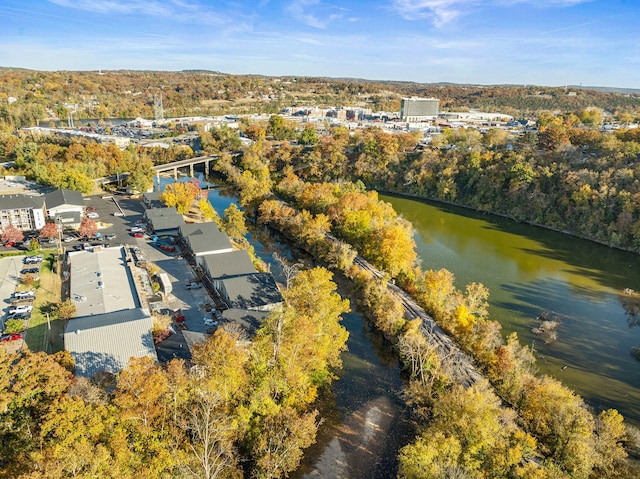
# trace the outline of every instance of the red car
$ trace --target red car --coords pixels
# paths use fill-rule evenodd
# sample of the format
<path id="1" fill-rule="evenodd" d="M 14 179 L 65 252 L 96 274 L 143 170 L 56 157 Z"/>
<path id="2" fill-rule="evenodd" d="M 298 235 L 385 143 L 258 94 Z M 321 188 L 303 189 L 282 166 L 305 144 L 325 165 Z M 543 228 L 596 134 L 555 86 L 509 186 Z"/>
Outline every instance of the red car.
<path id="1" fill-rule="evenodd" d="M 174 313 L 174 319 L 176 322 L 177 323 L 181 323 L 185 321 L 185 317 L 181 310 L 179 310 Z"/>
<path id="2" fill-rule="evenodd" d="M 3 246 L 8 247 L 13 247 L 15 244 L 15 242 L 13 241 L 9 241 Z"/>
<path id="3" fill-rule="evenodd" d="M 133 237 L 138 238 L 144 238 L 144 233 L 136 232 L 137 233 L 133 233 Z"/>
<path id="4" fill-rule="evenodd" d="M 91 207 L 86 207 L 86 211 L 89 212 L 95 212 L 97 208 L 89 206 Z"/>
<path id="5" fill-rule="evenodd" d="M 0 341 L 4 342 L 9 341 L 13 341 L 22 339 L 22 333 L 14 333 L 10 334 L 4 335 L 0 337 Z"/>
<path id="6" fill-rule="evenodd" d="M 164 244 L 163 244 L 158 247 L 164 251 L 169 252 L 175 252 L 176 249 L 175 246 L 168 245 Z"/>

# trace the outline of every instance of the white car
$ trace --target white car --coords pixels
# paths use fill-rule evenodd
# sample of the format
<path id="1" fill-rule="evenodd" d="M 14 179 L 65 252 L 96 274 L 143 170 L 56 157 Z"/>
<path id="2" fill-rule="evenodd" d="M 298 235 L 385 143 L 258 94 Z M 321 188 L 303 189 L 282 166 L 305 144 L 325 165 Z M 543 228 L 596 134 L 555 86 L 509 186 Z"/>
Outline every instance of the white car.
<path id="1" fill-rule="evenodd" d="M 29 305 L 18 305 L 20 306 L 10 307 L 8 311 L 10 315 L 18 313 L 30 312 L 33 310 L 33 306 Z"/>
<path id="2" fill-rule="evenodd" d="M 125 216 L 123 212 L 117 211 L 113 213 L 113 216 L 120 217 L 121 217 Z"/>
<path id="3" fill-rule="evenodd" d="M 70 242 L 74 241 L 76 238 L 73 236 L 68 236 L 64 238 L 63 241 L 67 243 Z"/>
<path id="4" fill-rule="evenodd" d="M 132 233 L 144 233 L 145 231 L 145 229 L 140 227 L 132 227 L 131 230 Z"/>
<path id="5" fill-rule="evenodd" d="M 17 292 L 13 293 L 13 297 L 16 299 L 24 299 L 33 298 L 36 294 L 32 291 L 20 291 L 22 292 Z"/>
<path id="6" fill-rule="evenodd" d="M 27 256 L 23 259 L 23 263 L 28 264 L 33 264 L 41 262 L 43 258 L 42 255 L 38 255 L 36 256 Z"/>
<path id="7" fill-rule="evenodd" d="M 93 219 L 99 218 L 99 214 L 96 212 L 89 212 L 88 214 L 87 212 L 87 217 Z"/>
<path id="8" fill-rule="evenodd" d="M 219 322 L 214 320 L 211 318 L 206 317 L 202 319 L 204 320 L 203 321 L 206 326 L 218 326 Z"/>

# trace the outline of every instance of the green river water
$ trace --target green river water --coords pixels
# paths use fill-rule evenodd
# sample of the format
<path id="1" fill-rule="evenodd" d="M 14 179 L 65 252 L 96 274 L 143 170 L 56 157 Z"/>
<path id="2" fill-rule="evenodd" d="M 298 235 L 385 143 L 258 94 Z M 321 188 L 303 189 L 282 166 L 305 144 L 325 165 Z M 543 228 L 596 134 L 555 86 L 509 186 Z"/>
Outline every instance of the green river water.
<path id="1" fill-rule="evenodd" d="M 616 408 L 633 424 L 640 425 L 640 362 L 631 357 L 630 348 L 640 345 L 640 314 L 635 315 L 623 306 L 621 293 L 626 287 L 640 292 L 640 256 L 562 234 L 497 217 L 450 206 L 382 195 L 382 199 L 392 204 L 397 212 L 414 224 L 417 249 L 424 270 L 445 268 L 455 274 L 458 289 L 473 281 L 483 283 L 490 291 L 490 318 L 500 322 L 504 333 L 517 332 L 521 342 L 535 348 L 538 372 L 555 377 L 584 397 L 595 409 Z M 555 342 L 548 344 L 531 330 L 541 324 L 536 318 L 542 312 L 551 312 L 560 319 Z"/>

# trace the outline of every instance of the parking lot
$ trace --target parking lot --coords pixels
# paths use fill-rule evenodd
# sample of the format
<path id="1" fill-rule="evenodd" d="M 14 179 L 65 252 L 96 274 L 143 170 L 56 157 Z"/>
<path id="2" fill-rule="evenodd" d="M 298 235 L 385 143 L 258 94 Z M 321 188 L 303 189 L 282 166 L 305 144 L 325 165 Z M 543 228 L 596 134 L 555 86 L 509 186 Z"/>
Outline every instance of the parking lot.
<path id="1" fill-rule="evenodd" d="M 0 298 L 2 301 L 1 322 L 2 320 L 2 329 L 4 332 L 4 324 L 9 311 L 12 296 L 18 286 L 20 277 L 20 273 L 24 266 L 23 262 L 24 256 L 12 256 L 8 257 L 0 258 Z M 17 350 L 22 347 L 23 339 L 7 342 L 4 347 L 10 350 Z"/>
<path id="2" fill-rule="evenodd" d="M 98 215 L 95 219 L 99 228 L 100 238 L 91 241 L 109 246 L 124 245 L 128 247 L 137 246 L 148 261 L 153 263 L 163 272 L 167 273 L 172 284 L 172 291 L 164 305 L 171 311 L 181 311 L 185 318 L 184 324 L 189 331 L 198 332 L 211 332 L 211 326 L 206 326 L 203 320 L 205 316 L 211 318 L 211 313 L 206 313 L 206 307 L 214 303 L 205 288 L 195 289 L 186 289 L 187 282 L 195 277 L 193 270 L 187 262 L 180 254 L 180 250 L 172 251 L 163 250 L 146 235 L 142 238 L 134 238 L 131 233 L 131 228 L 137 226 L 136 222 L 142 219 L 145 208 L 141 201 L 128 195 L 93 195 L 85 198 L 85 206 Z M 23 264 L 23 256 L 0 258 L 0 298 L 4 300 L 4 307 L 2 313 L 3 321 L 6 316 L 12 297 L 17 285 L 22 271 L 33 266 Z M 84 242 L 73 231 L 63 232 L 63 238 L 69 235 L 75 238 L 71 241 L 62 243 L 63 247 L 68 250 L 81 247 Z M 11 341 L 10 349 L 19 349 L 22 345 L 22 341 Z M 116 235 L 111 241 L 104 238 L 110 235 Z"/>
<path id="3" fill-rule="evenodd" d="M 127 195 L 96 195 L 85 197 L 85 206 L 92 209 L 99 216 L 93 220 L 98 224 L 98 232 L 103 236 L 110 234 L 116 234 L 115 240 L 106 241 L 102 241 L 111 245 L 124 244 L 135 244 L 131 241 L 133 239 L 130 234 L 130 228 L 135 226 L 136 221 L 142 219 L 144 210 L 142 202 L 137 199 L 132 199 Z M 125 216 L 114 216 L 114 213 L 120 213 L 121 211 Z"/>

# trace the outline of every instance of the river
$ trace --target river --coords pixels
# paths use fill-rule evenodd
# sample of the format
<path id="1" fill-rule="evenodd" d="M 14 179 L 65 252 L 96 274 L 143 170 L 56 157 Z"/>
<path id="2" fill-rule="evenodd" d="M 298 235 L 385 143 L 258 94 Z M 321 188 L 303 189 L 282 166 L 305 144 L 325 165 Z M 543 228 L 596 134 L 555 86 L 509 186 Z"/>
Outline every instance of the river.
<path id="1" fill-rule="evenodd" d="M 630 348 L 640 345 L 640 314 L 635 315 L 623 306 L 621 293 L 626 287 L 640 292 L 639 256 L 529 225 L 456 207 L 382 195 L 379 197 L 392 204 L 397 212 L 413 224 L 418 254 L 424 270 L 445 268 L 454 273 L 458 289 L 473 281 L 483 283 L 490 291 L 489 317 L 500 322 L 504 333 L 517 332 L 521 342 L 534 347 L 539 372 L 555 377 L 584 397 L 595 409 L 616 408 L 631 424 L 640 425 L 640 362 L 631 357 Z M 542 323 L 535 318 L 542 312 L 551 312 L 559 321 L 556 340 L 548 344 L 531 331 Z"/>

